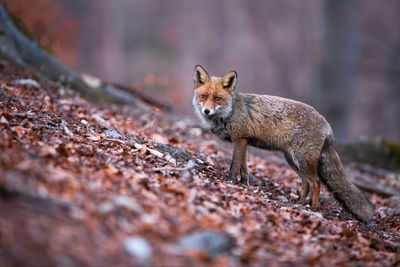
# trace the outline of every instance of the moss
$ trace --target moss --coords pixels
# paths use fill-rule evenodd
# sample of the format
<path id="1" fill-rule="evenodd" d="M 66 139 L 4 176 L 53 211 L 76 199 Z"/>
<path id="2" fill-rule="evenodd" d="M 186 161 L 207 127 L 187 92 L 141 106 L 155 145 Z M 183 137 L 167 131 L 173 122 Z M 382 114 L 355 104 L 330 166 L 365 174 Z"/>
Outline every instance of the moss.
<path id="1" fill-rule="evenodd" d="M 11 20 L 19 31 L 25 35 L 26 37 L 32 41 L 36 41 L 33 35 L 24 22 L 12 12 L 10 10 L 5 3 L 4 6 Z"/>
<path id="2" fill-rule="evenodd" d="M 17 29 L 26 37 L 30 40 L 35 43 L 42 49 L 49 53 L 52 53 L 50 49 L 47 47 L 40 44 L 33 34 L 22 20 L 17 16 L 8 8 L 6 4 L 4 4 L 4 7 L 9 16 L 11 20 L 14 24 Z"/>
<path id="3" fill-rule="evenodd" d="M 386 170 L 396 171 L 396 172 L 400 170 L 400 144 L 387 140 L 380 138 L 375 138 L 368 140 L 362 140 L 352 143 L 345 144 L 341 144 L 337 145 L 337 150 L 340 156 L 341 160 L 345 163 L 355 162 L 367 164 L 379 168 L 388 169 Z"/>
<path id="4" fill-rule="evenodd" d="M 400 144 L 395 143 L 387 140 L 383 139 L 381 143 L 382 145 L 388 149 L 389 156 L 394 159 L 395 162 L 398 168 L 400 168 Z"/>

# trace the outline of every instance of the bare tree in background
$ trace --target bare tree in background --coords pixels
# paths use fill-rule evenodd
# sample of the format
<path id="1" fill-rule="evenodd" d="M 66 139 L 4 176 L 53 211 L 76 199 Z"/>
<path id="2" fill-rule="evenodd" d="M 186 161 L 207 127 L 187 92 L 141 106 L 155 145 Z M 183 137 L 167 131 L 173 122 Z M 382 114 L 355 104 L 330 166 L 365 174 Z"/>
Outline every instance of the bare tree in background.
<path id="1" fill-rule="evenodd" d="M 365 0 L 360 2 L 360 9 L 356 16 L 358 24 L 359 42 L 359 52 L 357 70 L 355 77 L 356 81 L 353 92 L 354 96 L 352 100 L 351 111 L 348 115 L 351 126 L 349 130 L 349 138 L 354 139 L 360 136 L 382 136 L 394 140 L 400 141 L 400 86 L 399 82 L 400 72 L 400 27 L 400 1 L 384 1 Z"/>
<path id="2" fill-rule="evenodd" d="M 294 99 L 313 105 L 325 115 L 331 123 L 339 141 L 354 140 L 361 136 L 382 136 L 400 141 L 399 67 L 400 49 L 400 1 L 392 0 L 383 1 L 369 0 L 271 0 L 267 1 L 213 0 L 192 1 L 178 0 L 161 1 L 155 0 L 95 0 L 40 0 L 40 3 L 49 3 L 48 10 L 56 3 L 61 6 L 69 17 L 77 16 L 80 23 L 77 41 L 79 49 L 78 70 L 95 75 L 105 80 L 134 85 L 152 95 L 173 101 L 175 109 L 188 115 L 192 114 L 191 104 L 193 67 L 197 64 L 202 64 L 213 73 L 223 75 L 226 69 L 235 69 L 239 72 L 238 91 L 277 95 Z M 30 0 L 5 0 L 18 10 L 35 13 L 37 9 L 19 3 L 25 3 Z M 53 26 L 60 25 L 56 22 L 41 24 Z M 63 38 L 70 35 L 61 30 Z"/>
<path id="3" fill-rule="evenodd" d="M 348 113 L 350 108 L 356 64 L 358 50 L 357 45 L 357 34 L 354 15 L 357 11 L 358 4 L 356 0 L 338 0 L 332 1 L 326 0 L 324 3 L 324 10 L 325 14 L 323 23 L 322 54 L 317 81 L 315 88 L 315 95 L 317 98 L 316 105 L 318 108 L 331 124 L 335 130 L 335 133 L 338 139 L 344 139 L 348 130 Z"/>

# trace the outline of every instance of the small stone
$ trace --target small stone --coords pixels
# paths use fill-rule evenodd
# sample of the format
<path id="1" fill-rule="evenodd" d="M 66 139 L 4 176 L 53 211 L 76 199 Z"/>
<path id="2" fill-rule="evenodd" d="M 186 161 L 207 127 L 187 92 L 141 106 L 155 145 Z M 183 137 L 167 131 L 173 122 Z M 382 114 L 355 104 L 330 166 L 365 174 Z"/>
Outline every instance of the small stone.
<path id="1" fill-rule="evenodd" d="M 15 84 L 23 86 L 29 89 L 29 88 L 33 88 L 38 89 L 40 88 L 40 84 L 36 81 L 32 79 L 21 79 L 17 81 L 15 81 Z"/>
<path id="2" fill-rule="evenodd" d="M 97 114 L 92 114 L 91 116 L 99 125 L 103 127 L 107 127 L 107 121 L 99 115 Z"/>
<path id="3" fill-rule="evenodd" d="M 322 220 L 326 220 L 325 219 L 322 215 L 321 213 L 309 211 L 307 210 L 302 210 L 301 212 L 304 214 L 308 215 L 310 218 L 314 218 Z"/>
<path id="4" fill-rule="evenodd" d="M 396 209 L 400 210 L 400 196 L 393 196 L 391 197 L 384 202 L 385 206 L 387 206 L 387 207 Z"/>
<path id="5" fill-rule="evenodd" d="M 125 209 L 133 211 L 139 214 L 140 214 L 144 211 L 143 210 L 139 203 L 134 198 L 126 196 L 127 195 L 120 195 L 115 197 L 110 201 L 106 201 L 100 204 L 98 208 L 98 211 L 102 213 L 109 213 L 119 208 L 125 208 Z"/>
<path id="6" fill-rule="evenodd" d="M 278 199 L 279 201 L 287 203 L 288 202 L 290 201 L 284 196 L 279 196 Z"/>
<path id="7" fill-rule="evenodd" d="M 149 262 L 152 256 L 152 248 L 151 246 L 146 239 L 143 238 L 138 236 L 132 236 L 124 239 L 123 246 L 124 244 L 124 249 L 131 255 L 133 256 L 136 261 L 142 264 L 145 264 Z"/>
<path id="8" fill-rule="evenodd" d="M 195 168 L 196 164 L 194 160 L 190 160 L 186 163 L 185 168 L 190 169 L 191 169 Z"/>
<path id="9" fill-rule="evenodd" d="M 190 171 L 186 170 L 184 170 L 183 172 L 182 170 L 181 177 L 181 178 L 191 180 L 193 180 L 193 175 Z"/>
<path id="10" fill-rule="evenodd" d="M 108 137 L 109 137 L 117 139 L 124 139 L 124 138 L 117 130 L 113 129 L 114 130 L 106 130 L 105 132 L 105 136 Z"/>
<path id="11" fill-rule="evenodd" d="M 179 244 L 185 250 L 195 250 L 203 252 L 213 256 L 217 256 L 221 254 L 231 254 L 232 250 L 236 245 L 236 240 L 232 236 L 227 233 L 221 231 L 213 230 L 206 230 L 204 231 L 197 231 L 185 236 L 180 239 Z"/>
<path id="12" fill-rule="evenodd" d="M 111 212 L 114 208 L 114 204 L 112 202 L 108 201 L 101 203 L 98 207 L 98 211 L 101 213 L 107 213 Z"/>
<path id="13" fill-rule="evenodd" d="M 114 203 L 118 206 L 124 207 L 131 210 L 139 212 L 143 211 L 139 203 L 134 198 L 123 195 L 119 195 L 114 198 Z"/>
<path id="14" fill-rule="evenodd" d="M 1 116 L 0 121 L 0 123 L 4 124 L 8 124 L 8 121 L 5 117 Z"/>

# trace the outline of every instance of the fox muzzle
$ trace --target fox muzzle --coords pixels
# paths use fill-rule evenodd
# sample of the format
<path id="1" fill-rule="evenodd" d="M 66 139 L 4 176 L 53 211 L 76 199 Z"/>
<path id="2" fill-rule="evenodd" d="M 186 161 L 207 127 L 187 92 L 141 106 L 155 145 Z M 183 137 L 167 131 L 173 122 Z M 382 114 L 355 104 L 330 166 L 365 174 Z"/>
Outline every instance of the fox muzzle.
<path id="1" fill-rule="evenodd" d="M 208 116 L 214 115 L 215 113 L 215 109 L 204 108 L 203 106 L 202 111 L 202 113 Z"/>

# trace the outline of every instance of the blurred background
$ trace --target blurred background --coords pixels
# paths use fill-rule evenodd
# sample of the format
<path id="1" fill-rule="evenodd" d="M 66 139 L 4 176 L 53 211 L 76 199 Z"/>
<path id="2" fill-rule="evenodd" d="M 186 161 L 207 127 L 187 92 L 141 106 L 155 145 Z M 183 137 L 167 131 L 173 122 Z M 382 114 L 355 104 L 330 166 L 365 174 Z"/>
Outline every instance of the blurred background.
<path id="1" fill-rule="evenodd" d="M 149 94 L 172 102 L 176 111 L 189 116 L 193 116 L 191 104 L 193 68 L 200 63 L 211 75 L 223 75 L 232 70 L 238 71 L 238 91 L 277 95 L 305 102 L 317 108 L 330 122 L 339 141 L 351 141 L 361 137 L 380 136 L 400 142 L 400 1 L 392 0 L 381 1 L 371 0 L 301 0 L 247 1 L 231 0 L 219 1 L 209 0 L 195 1 L 173 0 L 168 1 L 146 0 L 35 0 L 33 5 L 32 0 L 2 0 L 12 12 L 24 21 L 33 35 L 66 63 L 80 72 L 96 76 L 104 80 L 134 86 Z"/>

